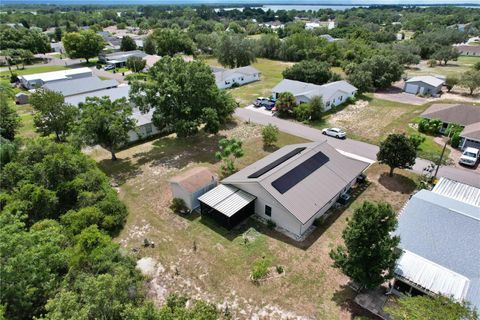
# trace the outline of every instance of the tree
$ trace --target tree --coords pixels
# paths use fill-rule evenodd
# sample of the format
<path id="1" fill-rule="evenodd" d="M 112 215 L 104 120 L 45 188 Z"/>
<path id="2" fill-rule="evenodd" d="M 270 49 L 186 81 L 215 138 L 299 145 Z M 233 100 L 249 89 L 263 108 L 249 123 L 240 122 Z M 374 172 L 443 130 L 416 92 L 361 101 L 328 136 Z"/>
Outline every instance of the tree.
<path id="1" fill-rule="evenodd" d="M 473 69 L 479 71 L 480 71 L 480 61 L 476 62 L 473 66 Z"/>
<path id="2" fill-rule="evenodd" d="M 289 115 L 293 112 L 293 110 L 296 105 L 296 99 L 294 95 L 292 93 L 288 92 L 284 92 L 279 94 L 279 96 L 275 104 L 275 106 L 278 112 L 281 117 L 285 117 Z"/>
<path id="3" fill-rule="evenodd" d="M 457 77 L 453 76 L 447 76 L 445 82 L 446 88 L 447 86 L 447 91 L 450 92 L 453 88 L 453 87 L 459 83 L 459 79 Z"/>
<path id="4" fill-rule="evenodd" d="M 386 312 L 395 320 L 407 320 L 411 319 L 422 320 L 431 320 L 429 319 L 442 320 L 458 319 L 469 320 L 478 320 L 478 316 L 475 310 L 472 309 L 471 306 L 464 302 L 457 302 L 447 297 L 440 295 L 429 296 L 427 295 L 419 295 L 417 296 L 407 296 L 397 299 L 396 303 L 391 306 L 386 308 Z"/>
<path id="5" fill-rule="evenodd" d="M 410 136 L 409 135 L 409 139 L 411 143 L 417 152 L 419 149 L 421 144 L 426 140 L 425 136 L 418 134 L 414 134 Z"/>
<path id="6" fill-rule="evenodd" d="M 330 256 L 334 262 L 334 267 L 341 269 L 343 273 L 349 277 L 363 288 L 375 288 L 387 280 L 392 278 L 396 261 L 399 257 L 399 253 L 395 251 L 396 246 L 400 243 L 400 237 L 390 235 L 395 229 L 397 224 L 396 213 L 389 204 L 383 203 L 376 204 L 366 201 L 361 206 L 355 209 L 352 218 L 348 220 L 348 224 L 343 232 L 342 237 L 346 246 L 340 246 L 330 252 Z"/>
<path id="7" fill-rule="evenodd" d="M 135 72 L 139 72 L 143 70 L 145 68 L 146 64 L 146 60 L 142 59 L 141 57 L 133 56 L 129 56 L 127 59 L 126 63 L 126 67 L 132 71 Z"/>
<path id="8" fill-rule="evenodd" d="M 62 29 L 60 27 L 56 27 L 54 32 L 54 36 L 56 41 L 59 42 L 62 40 L 62 34 L 63 36 Z"/>
<path id="9" fill-rule="evenodd" d="M 414 64 L 418 64 L 420 61 L 420 48 L 415 45 L 416 44 L 410 43 L 399 43 L 394 45 L 393 46 L 393 50 L 397 57 L 399 63 L 406 66 Z"/>
<path id="10" fill-rule="evenodd" d="M 322 97 L 320 96 L 316 96 L 312 97 L 309 103 L 310 107 L 310 113 L 311 111 L 310 119 L 313 121 L 318 121 L 322 119 L 323 113 L 325 109 Z"/>
<path id="11" fill-rule="evenodd" d="M 256 61 L 255 50 L 253 41 L 246 38 L 242 35 L 236 34 L 228 34 L 226 33 L 220 38 L 217 46 L 215 52 L 215 54 L 220 64 L 232 68 L 238 67 L 247 66 Z"/>
<path id="12" fill-rule="evenodd" d="M 132 118 L 132 107 L 128 101 L 124 98 L 119 99 L 112 101 L 107 97 L 97 98 L 99 97 L 87 97 L 85 103 L 80 104 L 80 116 L 78 124 L 77 137 L 79 140 L 88 145 L 94 145 L 98 144 L 109 151 L 113 161 L 117 160 L 115 153 L 119 147 L 129 142 L 129 131 L 134 130 L 136 126 L 136 121 Z"/>
<path id="13" fill-rule="evenodd" d="M 353 68 L 353 72 L 364 72 L 364 77 L 366 77 L 368 71 L 371 75 L 372 83 L 375 88 L 386 88 L 390 86 L 393 82 L 400 80 L 401 76 L 403 72 L 403 67 L 398 62 L 394 56 L 375 55 Z"/>
<path id="14" fill-rule="evenodd" d="M 82 30 L 79 32 L 66 33 L 63 37 L 62 42 L 66 52 L 70 58 L 82 58 L 86 59 L 87 64 L 90 58 L 96 57 L 103 49 L 105 45 L 103 38 L 92 30 Z"/>
<path id="15" fill-rule="evenodd" d="M 194 50 L 194 42 L 190 39 L 186 33 L 178 29 L 164 28 L 162 29 L 157 29 L 153 32 L 152 37 L 154 39 L 156 48 L 157 54 L 162 56 L 167 55 L 172 56 L 178 53 L 192 54 Z"/>
<path id="16" fill-rule="evenodd" d="M 9 101 L 9 99 L 5 93 L 0 92 L 0 136 L 4 138 L 9 140 L 13 140 L 18 130 L 21 126 L 21 120 L 19 116 L 14 109 Z"/>
<path id="17" fill-rule="evenodd" d="M 377 154 L 377 158 L 380 162 L 389 166 L 390 168 L 389 176 L 393 176 L 394 169 L 399 168 L 403 169 L 410 168 L 415 164 L 416 155 L 416 151 L 414 146 L 408 138 L 403 134 L 389 134 L 385 140 L 381 142 L 379 151 Z"/>
<path id="18" fill-rule="evenodd" d="M 8 163 L 13 160 L 17 152 L 17 145 L 14 141 L 8 140 L 0 136 L 0 168 L 1 168 Z"/>
<path id="19" fill-rule="evenodd" d="M 456 61 L 460 55 L 460 52 L 455 48 L 450 47 L 452 46 L 443 46 L 438 49 L 433 53 L 432 58 L 439 61 L 441 65 L 442 60 L 446 66 L 448 61 L 452 60 Z"/>
<path id="20" fill-rule="evenodd" d="M 36 112 L 34 115 L 34 122 L 37 131 L 41 133 L 44 137 L 54 133 L 57 142 L 64 142 L 70 134 L 72 130 L 73 124 L 78 114 L 78 109 L 74 106 L 65 102 L 62 94 L 57 92 L 43 89 L 38 89 L 30 98 L 30 103 Z"/>
<path id="21" fill-rule="evenodd" d="M 460 86 L 464 87 L 469 89 L 469 94 L 472 95 L 476 89 L 480 88 L 480 71 L 475 70 L 473 69 L 474 70 L 469 70 L 464 73 L 461 77 L 459 83 Z"/>
<path id="22" fill-rule="evenodd" d="M 131 99 L 144 113 L 154 107 L 153 122 L 158 129 L 176 133 L 180 137 L 187 137 L 197 133 L 202 124 L 206 132 L 213 133 L 218 132 L 220 125 L 225 123 L 229 119 L 235 108 L 236 104 L 228 91 L 220 90 L 216 86 L 214 77 L 209 66 L 201 61 L 186 62 L 181 58 L 164 57 L 149 70 L 150 82 L 136 82 L 132 83 L 130 95 Z"/>
<path id="23" fill-rule="evenodd" d="M 123 36 L 121 41 L 120 50 L 123 51 L 129 51 L 136 50 L 137 47 L 135 41 L 129 36 Z"/>
<path id="24" fill-rule="evenodd" d="M 152 36 L 147 36 L 144 41 L 143 46 L 143 51 L 148 54 L 151 55 L 157 54 L 156 53 L 156 51 L 155 42 Z"/>
<path id="25" fill-rule="evenodd" d="M 224 138 L 219 141 L 219 150 L 215 154 L 215 158 L 223 161 L 221 168 L 223 176 L 227 176 L 233 174 L 236 170 L 234 160 L 238 158 L 243 157 L 244 153 L 242 146 L 242 142 L 236 138 L 228 139 Z"/>
<path id="26" fill-rule="evenodd" d="M 357 88 L 359 92 L 367 92 L 373 90 L 374 86 L 372 75 L 371 71 L 366 71 L 358 69 L 354 69 L 348 76 L 348 80 L 351 84 Z"/>
<path id="27" fill-rule="evenodd" d="M 312 60 L 304 60 L 286 69 L 282 72 L 284 78 L 294 80 L 322 85 L 330 81 L 335 81 L 341 79 L 338 75 L 331 72 L 331 67 L 328 63 L 324 62 L 320 62 Z"/>
<path id="28" fill-rule="evenodd" d="M 272 146 L 278 140 L 279 130 L 277 126 L 270 124 L 269 124 L 262 129 L 262 138 L 264 146 Z"/>

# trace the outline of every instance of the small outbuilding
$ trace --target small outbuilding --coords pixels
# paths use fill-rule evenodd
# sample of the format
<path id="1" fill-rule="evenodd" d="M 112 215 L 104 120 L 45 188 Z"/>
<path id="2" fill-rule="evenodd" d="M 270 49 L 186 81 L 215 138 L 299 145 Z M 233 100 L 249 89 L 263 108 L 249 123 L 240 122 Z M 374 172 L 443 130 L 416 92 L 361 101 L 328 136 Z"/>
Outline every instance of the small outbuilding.
<path id="1" fill-rule="evenodd" d="M 193 210 L 199 207 L 200 205 L 198 198 L 204 194 L 217 186 L 218 180 L 216 176 L 208 169 L 204 167 L 195 167 L 170 179 L 170 186 L 173 198 L 179 198 L 183 200 L 188 209 Z"/>
<path id="2" fill-rule="evenodd" d="M 419 94 L 436 96 L 441 92 L 443 84 L 444 84 L 444 80 L 433 76 L 416 76 L 418 77 L 413 77 L 405 81 L 404 91 L 408 93 L 415 94 Z"/>
<path id="3" fill-rule="evenodd" d="M 20 92 L 15 95 L 15 100 L 16 104 L 21 105 L 23 105 L 28 103 L 29 95 L 25 93 L 21 92 Z"/>

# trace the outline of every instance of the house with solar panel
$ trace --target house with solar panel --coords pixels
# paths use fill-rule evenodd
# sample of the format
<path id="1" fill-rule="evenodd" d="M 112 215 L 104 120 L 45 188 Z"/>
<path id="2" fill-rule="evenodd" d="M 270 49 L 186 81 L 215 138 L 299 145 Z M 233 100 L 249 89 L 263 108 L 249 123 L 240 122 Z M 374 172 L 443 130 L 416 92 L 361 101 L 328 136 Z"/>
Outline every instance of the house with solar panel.
<path id="1" fill-rule="evenodd" d="M 358 177 L 367 169 L 370 164 L 359 159 L 350 158 L 333 148 L 325 141 L 292 145 L 286 146 L 221 181 L 220 185 L 199 197 L 200 206 L 202 215 L 210 217 L 226 228 L 232 228 L 251 215 L 255 214 L 265 219 L 273 221 L 280 229 L 293 238 L 299 239 L 310 229 L 314 221 L 326 213 L 328 209 L 332 207 L 342 194 L 348 191 L 356 182 Z"/>

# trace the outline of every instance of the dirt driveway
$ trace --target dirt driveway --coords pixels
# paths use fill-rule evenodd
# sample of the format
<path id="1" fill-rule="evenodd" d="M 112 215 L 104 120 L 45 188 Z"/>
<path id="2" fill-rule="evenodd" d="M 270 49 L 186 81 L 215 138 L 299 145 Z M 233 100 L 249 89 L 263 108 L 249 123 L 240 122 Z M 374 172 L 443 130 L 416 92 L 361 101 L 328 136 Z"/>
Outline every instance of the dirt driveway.
<path id="1" fill-rule="evenodd" d="M 403 87 L 401 83 L 396 83 L 392 87 L 375 92 L 374 95 L 376 98 L 381 99 L 402 103 L 406 104 L 421 105 L 425 104 L 429 101 L 428 99 L 419 97 L 415 95 L 403 92 L 402 87 Z"/>

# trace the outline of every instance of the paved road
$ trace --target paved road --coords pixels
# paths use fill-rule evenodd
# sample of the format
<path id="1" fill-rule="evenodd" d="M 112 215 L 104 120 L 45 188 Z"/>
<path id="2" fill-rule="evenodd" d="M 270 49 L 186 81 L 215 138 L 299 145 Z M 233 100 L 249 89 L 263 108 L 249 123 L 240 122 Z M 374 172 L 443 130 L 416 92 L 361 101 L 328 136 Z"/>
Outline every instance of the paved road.
<path id="1" fill-rule="evenodd" d="M 351 139 L 341 140 L 323 135 L 320 130 L 298 123 L 262 114 L 258 112 L 242 108 L 236 108 L 235 115 L 245 121 L 249 121 L 263 125 L 272 124 L 276 125 L 281 131 L 294 135 L 302 137 L 309 140 L 316 141 L 327 139 L 330 144 L 337 149 L 350 153 L 374 160 L 379 149 L 378 146 Z M 473 172 L 472 170 L 447 166 L 441 166 L 437 176 L 442 176 L 472 185 L 480 188 L 480 174 Z M 412 170 L 421 174 L 423 171 L 431 162 L 423 159 L 417 158 L 416 163 Z"/>

